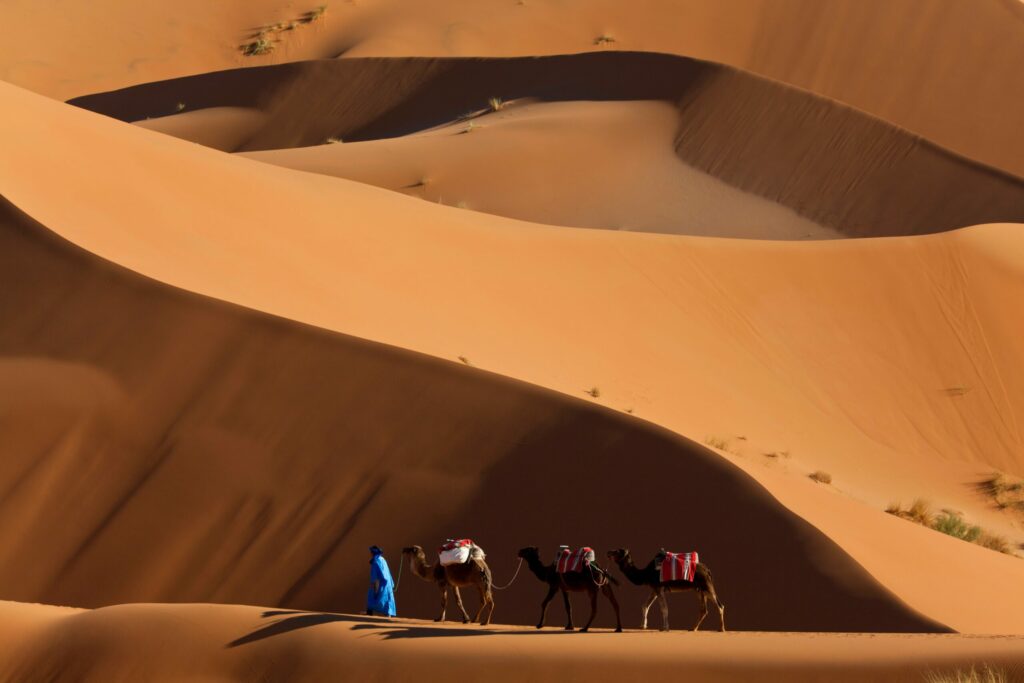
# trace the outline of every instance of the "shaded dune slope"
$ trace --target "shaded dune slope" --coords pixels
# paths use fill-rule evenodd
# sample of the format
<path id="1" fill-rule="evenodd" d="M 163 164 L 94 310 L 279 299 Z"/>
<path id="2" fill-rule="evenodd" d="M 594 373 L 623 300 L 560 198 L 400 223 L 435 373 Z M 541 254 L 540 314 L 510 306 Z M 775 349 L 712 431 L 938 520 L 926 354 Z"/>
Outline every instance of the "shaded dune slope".
<path id="1" fill-rule="evenodd" d="M 665 544 L 700 548 L 717 575 L 734 629 L 939 630 L 943 627 L 912 612 L 818 531 L 788 511 L 746 475 L 699 446 L 652 425 L 494 375 L 293 323 L 171 289 L 73 248 L 5 203 L 0 220 L 0 336 L 3 451 L 0 463 L 0 581 L 5 598 L 87 606 L 150 600 L 244 602 L 324 609 L 353 609 L 361 603 L 367 544 L 431 543 L 449 534 L 471 534 L 488 548 L 498 581 L 506 581 L 518 545 L 581 542 L 601 548 L 628 544 L 642 557 Z M 542 588 L 528 575 L 499 597 L 498 620 L 526 623 L 533 619 Z M 436 590 L 406 575 L 400 597 L 405 614 L 432 615 Z M 626 588 L 622 593 L 628 620 L 640 593 Z"/>
<path id="2" fill-rule="evenodd" d="M 238 150 L 266 150 L 318 144 L 333 136 L 352 141 L 397 137 L 479 113 L 489 98 L 559 100 L 664 100 L 680 107 L 680 126 L 675 145 L 677 155 L 686 163 L 733 186 L 777 202 L 818 223 L 855 237 L 931 233 L 983 222 L 1024 221 L 1024 181 L 968 160 L 898 128 L 832 101 L 723 66 L 667 55 L 632 53 L 593 53 L 556 57 L 504 59 L 360 59 L 313 61 L 206 74 L 77 98 L 72 103 L 128 122 L 171 114 L 179 101 L 193 110 L 215 107 L 253 108 L 263 112 L 262 124 Z"/>

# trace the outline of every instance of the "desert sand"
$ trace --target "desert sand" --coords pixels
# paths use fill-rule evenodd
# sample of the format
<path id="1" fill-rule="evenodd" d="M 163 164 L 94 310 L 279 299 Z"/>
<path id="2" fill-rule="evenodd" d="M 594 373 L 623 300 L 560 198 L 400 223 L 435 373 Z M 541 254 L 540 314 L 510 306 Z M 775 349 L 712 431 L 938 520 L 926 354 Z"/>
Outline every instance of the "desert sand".
<path id="1" fill-rule="evenodd" d="M 493 680 L 585 678 L 600 681 L 680 671 L 697 680 L 913 680 L 990 663 L 1015 681 L 1024 675 L 1024 514 L 984 492 L 993 471 L 1024 478 L 1024 191 L 1019 80 L 1024 13 L 1015 2 L 919 3 L 462 1 L 331 3 L 322 14 L 299 2 L 102 4 L 47 6 L 16 0 L 0 7 L 0 20 L 19 29 L 0 48 L 0 600 L 0 681 L 432 679 L 457 658 Z M 494 626 L 433 625 L 438 591 L 403 568 L 398 621 L 360 617 L 370 543 L 382 544 L 397 577 L 402 545 L 434 546 L 448 536 L 471 536 L 484 546 L 498 585 L 512 579 L 518 547 L 538 544 L 547 559 L 559 543 L 628 548 L 644 563 L 659 549 L 699 550 L 727 607 L 728 634 L 636 632 L 645 591 L 613 569 L 627 634 L 611 634 L 612 610 L 602 601 L 593 635 L 562 634 L 556 603 L 541 634 L 532 628 L 545 587 L 527 572 L 498 594 Z M 968 543 L 885 512 L 921 498 L 1003 539 L 1006 553 Z M 672 596 L 672 627 L 693 625 L 697 599 Z M 264 56 L 239 51 L 262 30 L 274 47 Z M 588 609 L 575 595 L 577 625 Z"/>
<path id="2" fill-rule="evenodd" d="M 718 633 L 597 632 L 585 635 L 521 627 L 441 625 L 409 619 L 388 620 L 362 616 L 223 605 L 126 605 L 90 611 L 0 603 L 5 629 L 17 634 L 20 653 L 0 653 L 0 674 L 16 679 L 76 676 L 79 680 L 132 681 L 143 675 L 153 681 L 337 680 L 340 675 L 351 679 L 449 681 L 453 668 L 463 675 L 498 681 L 561 680 L 570 673 L 582 680 L 613 680 L 682 675 L 693 681 L 905 681 L 969 669 L 972 662 L 985 661 L 1012 675 L 1022 670 L 1024 641 L 1021 637 L 978 637 L 916 634 Z"/>

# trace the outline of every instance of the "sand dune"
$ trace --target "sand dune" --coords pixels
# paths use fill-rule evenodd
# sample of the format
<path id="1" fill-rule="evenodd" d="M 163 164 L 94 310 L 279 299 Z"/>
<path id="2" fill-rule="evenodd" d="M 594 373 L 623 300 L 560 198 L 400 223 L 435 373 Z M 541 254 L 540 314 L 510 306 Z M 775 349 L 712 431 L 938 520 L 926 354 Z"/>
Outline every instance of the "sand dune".
<path id="1" fill-rule="evenodd" d="M 356 183 L 254 163 L 98 117 L 3 86 L 10 126 L 0 134 L 14 164 L 0 169 L 0 188 L 13 203 L 49 228 L 89 251 L 164 282 L 282 316 L 448 358 L 464 355 L 473 365 L 579 396 L 598 385 L 600 401 L 696 438 L 726 437 L 732 458 L 827 534 L 912 607 L 958 630 L 1020 633 L 1021 597 L 1005 589 L 1024 578 L 1023 562 L 885 516 L 885 502 L 931 492 L 937 505 L 958 507 L 990 528 L 1015 535 L 1010 519 L 978 496 L 969 482 L 994 467 L 1021 474 L 1018 401 L 1024 381 L 1018 310 L 1022 295 L 1019 225 L 993 226 L 923 238 L 811 244 L 762 243 L 542 227 L 434 205 Z M 693 487 L 717 506 L 725 499 L 692 477 L 697 461 L 710 473 L 725 465 L 666 434 L 640 430 L 637 439 L 666 439 L 690 455 L 643 461 L 644 448 L 622 440 L 621 432 L 537 417 L 541 443 L 516 455 L 536 463 L 486 470 L 508 476 L 557 466 L 556 476 L 535 485 L 544 497 L 564 499 L 565 486 L 629 453 L 631 467 L 582 487 L 587 490 L 637 477 L 626 490 L 646 490 L 649 481 Z M 534 534 L 551 519 L 546 508 L 522 506 L 515 486 L 477 475 L 466 478 L 466 491 L 506 512 L 479 520 L 487 534 L 507 533 L 513 522 Z M 619 537 L 636 528 L 635 515 L 599 506 L 602 522 L 573 515 L 575 527 L 543 531 L 546 544 L 596 528 Z M 713 517 L 741 528 L 753 517 L 730 506 L 763 504 L 781 524 L 798 524 L 752 487 Z M 324 387 L 340 385 L 351 370 L 310 353 L 300 374 Z M 235 338 L 190 333 L 216 368 L 236 357 Z M 351 594 L 318 579 L 296 593 L 275 585 L 274 600 Z M 267 394 L 290 400 L 302 391 L 271 386 L 260 397 L 251 388 L 253 425 L 266 421 Z M 492 443 L 509 449 L 510 408 L 469 398 L 469 403 L 504 419 Z M 144 358 L 137 361 L 154 383 L 169 375 L 184 383 L 190 373 Z M 139 583 L 147 599 L 162 598 L 172 576 L 154 571 Z M 369 490 L 325 493 L 346 508 L 324 512 L 335 522 Z M 334 422 L 370 389 L 349 403 L 316 402 L 319 419 Z M 714 545 L 714 553 L 740 552 L 730 540 L 700 536 L 704 518 L 686 538 Z M 868 578 L 863 585 L 821 579 L 829 591 L 870 597 Z M 91 572 L 59 583 L 100 599 Z M 429 394 L 435 380 L 398 394 L 422 396 L 432 410 L 451 402 Z M 205 471 L 184 462 L 156 492 Z M 835 487 L 819 487 L 803 475 L 820 467 L 835 474 Z M 46 175 L 63 189 L 60 204 L 32 179 Z M 189 539 L 211 538 L 212 532 L 175 519 Z M 762 451 L 789 451 L 785 464 L 767 468 Z M 791 605 L 757 617 L 784 619 L 801 613 Z M 985 575 L 949 591 L 949 575 Z M 48 337 L 26 322 L 22 344 Z M 78 310 L 69 306 L 91 329 L 116 338 Z M 123 529 L 110 538 L 147 536 L 144 529 Z M 55 126 L 77 144 L 54 145 Z M 421 533 L 448 536 L 451 524 L 441 524 Z M 200 442 L 179 456 L 216 451 Z M 164 498 L 155 494 L 147 509 L 168 509 Z M 176 550 L 193 562 L 192 539 Z M 811 600 L 807 618 L 827 618 Z M 388 400 L 371 408 L 408 411 Z M 124 467 L 145 472 L 146 464 L 127 459 Z M 162 398 L 174 393 L 150 384 L 149 392 Z M 524 411 L 540 410 L 541 400 L 531 396 Z M 391 374 L 364 370 L 379 384 Z M 435 453 L 458 452 L 450 442 L 436 447 Z M 435 413 L 417 422 L 447 424 Z M 422 457 L 415 437 L 401 440 Z M 135 324 L 132 316 L 117 315 L 117 325 Z M 101 349 L 110 342 L 80 345 L 74 349 Z M 237 400 L 218 393 L 209 405 Z M 316 440 L 325 428 L 301 430 Z M 808 571 L 832 566 L 808 560 Z M 485 457 L 474 443 L 473 463 Z M 229 508 L 213 518 L 234 519 Z M 873 624 L 884 608 L 870 608 Z M 851 608 L 841 619 L 862 618 Z M 283 425 L 270 433 L 295 434 Z M 559 410 L 585 410 L 572 402 Z M 895 610 L 891 597 L 876 599 Z"/>
<path id="2" fill-rule="evenodd" d="M 736 608 L 728 615 L 733 628 L 763 630 L 942 630 L 942 626 L 913 613 L 825 537 L 784 508 L 746 475 L 700 446 L 621 414 L 475 370 L 332 334 L 172 290 L 84 254 L 6 206 L 2 224 L 0 305 L 5 312 L 0 380 L 16 403 L 2 412 L 5 443 L 0 474 L 4 495 L 0 507 L 0 584 L 8 598 L 87 606 L 144 600 L 270 603 L 286 607 L 357 608 L 366 578 L 365 549 L 374 542 L 390 548 L 442 539 L 456 528 L 486 544 L 496 571 L 510 576 L 517 547 L 538 543 L 552 552 L 560 539 L 578 538 L 602 548 L 633 544 L 639 554 L 653 554 L 663 539 L 682 538 L 700 546 Z M 531 623 L 544 588 L 528 575 L 500 597 L 503 622 Z M 437 589 L 408 576 L 401 592 L 405 614 L 432 615 Z M 622 594 L 633 622 L 643 590 L 627 588 Z M 701 513 L 689 521 L 672 512 L 680 496 Z M 646 491 L 643 519 L 630 512 L 635 499 L 620 492 Z M 782 552 L 788 560 L 768 568 L 762 558 Z M 764 596 L 765 581 L 778 588 Z M 565 496 L 567 484 L 581 493 Z"/>
<path id="3" fill-rule="evenodd" d="M 678 111 L 664 102 L 588 102 L 522 103 L 496 112 L 420 134 L 393 139 L 245 153 L 250 159 L 365 182 L 431 201 L 514 218 L 557 225 L 682 234 L 775 239 L 825 239 L 844 236 L 775 203 L 738 190 L 685 164 L 673 152 Z"/>
<path id="4" fill-rule="evenodd" d="M 952 635 L 881 635 L 765 633 L 606 633 L 576 634 L 520 628 L 444 626 L 406 619 L 390 621 L 344 614 L 314 613 L 240 606 L 208 605 L 123 605 L 91 611 L 70 612 L 48 607 L 0 603 L 3 621 L 25 633 L 21 648 L 0 650 L 0 679 L 97 682 L 138 681 L 232 681 L 343 680 L 348 679 L 449 681 L 454 669 L 463 675 L 497 681 L 559 681 L 575 677 L 586 680 L 625 679 L 676 676 L 683 669 L 688 681 L 725 681 L 921 681 L 926 675 L 968 670 L 979 661 L 988 663 L 1017 681 L 1024 668 L 1021 638 L 971 637 Z"/>
<path id="5" fill-rule="evenodd" d="M 565 0 L 558 3 L 466 0 L 330 2 L 322 21 L 274 35 L 276 50 L 262 57 L 243 57 L 239 49 L 263 26 L 295 20 L 322 2 L 294 3 L 261 0 L 212 6 L 201 0 L 146 4 L 109 0 L 77 6 L 64 3 L 41 6 L 33 0 L 10 0 L 0 7 L 0 22 L 14 28 L 0 47 L 0 78 L 59 99 L 216 69 L 319 58 L 383 56 L 518 56 L 624 50 L 674 53 L 731 64 L 849 103 L 956 151 L 1015 174 L 1024 176 L 1024 142 L 1017 132 L 1024 110 L 1018 76 L 1024 68 L 1024 11 L 1017 0 L 981 0 L 951 3 L 940 0 L 898 0 L 866 3 L 859 0 L 733 0 L 710 3 L 702 0 Z M 131 31 L 109 17 L 130 17 Z"/>
<path id="6" fill-rule="evenodd" d="M 330 60 L 209 74 L 75 99 L 77 105 L 130 122 L 169 111 L 179 102 L 194 110 L 216 107 L 252 107 L 264 115 L 262 128 L 237 149 L 246 150 L 278 149 L 319 144 L 331 137 L 359 141 L 398 136 L 457 121 L 486 107 L 489 98 L 556 100 L 656 100 L 674 103 L 680 110 L 674 145 L 677 156 L 687 165 L 742 190 L 779 203 L 814 222 L 853 236 L 901 235 L 934 232 L 985 222 L 1024 221 L 1024 180 L 976 164 L 878 120 L 821 98 L 725 67 L 672 56 L 631 53 L 595 54 L 507 60 Z M 621 146 L 580 138 L 563 156 L 583 159 L 589 154 L 604 153 L 610 166 Z M 210 136 L 200 126 L 174 127 L 172 116 L 161 129 L 172 134 L 195 130 L 185 137 Z M 649 187 L 667 182 L 656 168 L 641 168 Z M 795 224 L 774 237 L 821 233 Z M 425 174 L 445 172 L 443 159 L 424 169 Z M 502 192 L 501 175 L 496 174 L 492 193 Z M 730 236 L 751 235 L 751 228 L 723 233 Z M 532 218 L 524 208 L 506 215 Z M 534 172 L 535 161 L 518 170 L 522 174 Z M 591 225 L 583 214 L 569 224 Z M 559 185 L 572 183 L 572 176 L 564 176 Z M 646 122 L 640 118 L 631 124 L 639 128 Z M 587 192 L 587 185 L 567 192 Z"/>

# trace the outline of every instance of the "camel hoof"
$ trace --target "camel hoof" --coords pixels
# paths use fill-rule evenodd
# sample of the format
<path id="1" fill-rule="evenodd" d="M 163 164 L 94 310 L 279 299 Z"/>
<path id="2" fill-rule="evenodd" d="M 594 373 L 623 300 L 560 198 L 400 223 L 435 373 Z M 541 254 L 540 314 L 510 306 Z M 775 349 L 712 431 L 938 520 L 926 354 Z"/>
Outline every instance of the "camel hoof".
<path id="1" fill-rule="evenodd" d="M 585 633 L 588 632 L 588 627 L 585 627 L 580 630 L 581 633 Z"/>
<path id="2" fill-rule="evenodd" d="M 615 629 L 616 634 L 617 633 L 619 633 L 623 632 L 623 630 L 621 626 L 620 626 Z"/>
<path id="3" fill-rule="evenodd" d="M 535 628 L 539 630 L 543 628 L 543 624 L 537 624 Z"/>
<path id="4" fill-rule="evenodd" d="M 440 618 L 435 618 L 434 622 L 442 622 L 442 619 Z"/>
<path id="5" fill-rule="evenodd" d="M 566 626 L 563 630 L 571 632 L 575 630 L 574 627 L 570 626 Z"/>

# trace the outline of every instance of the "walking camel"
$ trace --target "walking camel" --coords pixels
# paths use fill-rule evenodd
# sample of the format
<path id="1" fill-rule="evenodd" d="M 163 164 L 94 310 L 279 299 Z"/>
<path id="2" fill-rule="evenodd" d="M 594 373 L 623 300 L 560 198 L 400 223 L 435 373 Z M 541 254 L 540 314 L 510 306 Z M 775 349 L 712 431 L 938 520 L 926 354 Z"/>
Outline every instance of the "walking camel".
<path id="1" fill-rule="evenodd" d="M 590 617 L 580 632 L 587 632 L 596 617 L 599 591 L 603 593 L 611 603 L 615 611 L 616 619 L 616 632 L 622 631 L 619 605 L 611 586 L 619 584 L 608 572 L 593 564 L 579 572 L 558 573 L 554 562 L 546 565 L 541 562 L 538 548 L 533 546 L 520 549 L 517 556 L 524 560 L 532 573 L 549 587 L 548 593 L 542 601 L 540 618 L 536 628 L 540 630 L 544 626 L 547 609 L 556 592 L 561 591 L 564 600 L 567 617 L 566 631 L 574 631 L 571 606 L 568 592 L 585 592 L 589 595 L 591 607 Z"/>
<path id="2" fill-rule="evenodd" d="M 456 599 L 456 603 L 463 616 L 463 624 L 471 621 L 464 607 L 459 588 L 469 586 L 475 586 L 480 594 L 481 605 L 473 620 L 485 625 L 490 623 L 495 606 L 492 590 L 493 582 L 491 572 L 484 559 L 471 557 L 466 563 L 443 566 L 439 563 L 432 565 L 428 564 L 422 547 L 416 545 L 402 549 L 402 554 L 408 556 L 411 570 L 423 580 L 436 583 L 441 593 L 441 611 L 435 621 L 441 622 L 445 620 L 448 597 L 448 587 L 452 588 Z M 482 620 L 482 614 L 489 605 L 486 620 Z"/>
<path id="3" fill-rule="evenodd" d="M 708 597 L 712 600 L 719 611 L 720 619 L 720 630 L 725 632 L 724 612 L 726 607 L 718 599 L 714 586 L 711 572 L 706 565 L 697 562 L 693 581 L 681 580 L 662 582 L 658 559 L 664 555 L 664 551 L 655 556 L 642 570 L 634 564 L 628 549 L 609 550 L 607 556 L 616 563 L 629 581 L 636 585 L 647 586 L 651 589 L 651 594 L 642 606 L 642 629 L 646 629 L 649 609 L 655 600 L 660 600 L 662 616 L 662 631 L 669 631 L 667 593 L 696 590 L 700 599 L 701 613 L 692 631 L 697 631 L 708 614 Z"/>

